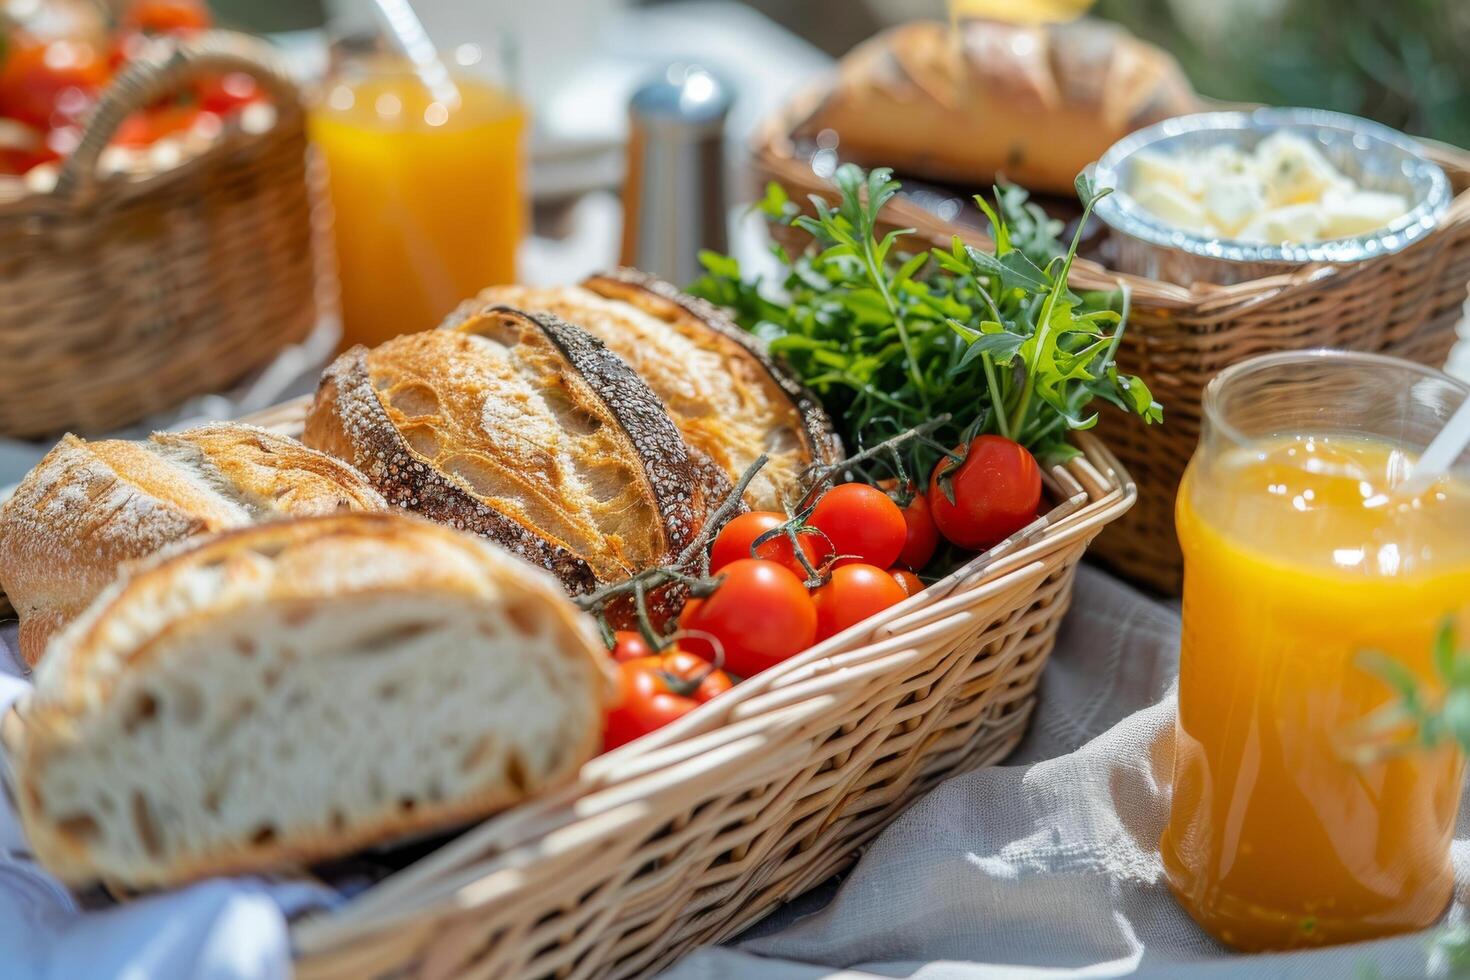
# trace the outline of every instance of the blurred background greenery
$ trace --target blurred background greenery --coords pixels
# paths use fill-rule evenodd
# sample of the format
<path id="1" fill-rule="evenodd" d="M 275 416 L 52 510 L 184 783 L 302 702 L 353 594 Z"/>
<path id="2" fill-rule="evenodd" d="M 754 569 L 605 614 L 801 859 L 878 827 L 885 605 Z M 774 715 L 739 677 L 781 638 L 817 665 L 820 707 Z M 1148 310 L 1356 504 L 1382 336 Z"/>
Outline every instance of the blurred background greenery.
<path id="1" fill-rule="evenodd" d="M 1116 21 L 1175 53 L 1201 92 L 1220 99 L 1328 108 L 1373 118 L 1402 130 L 1470 147 L 1470 3 L 1465 0 L 1099 0 L 1094 13 Z"/>

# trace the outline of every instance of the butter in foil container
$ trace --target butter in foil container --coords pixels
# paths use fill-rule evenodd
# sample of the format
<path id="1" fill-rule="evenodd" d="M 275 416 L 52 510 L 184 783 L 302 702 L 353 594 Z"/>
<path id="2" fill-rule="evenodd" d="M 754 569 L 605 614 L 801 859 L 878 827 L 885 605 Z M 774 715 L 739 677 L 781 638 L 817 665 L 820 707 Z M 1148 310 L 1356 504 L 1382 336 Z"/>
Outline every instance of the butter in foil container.
<path id="1" fill-rule="evenodd" d="M 1294 271 L 1306 265 L 1353 263 L 1396 252 L 1431 233 L 1453 199 L 1451 187 L 1443 169 L 1428 159 L 1414 140 L 1388 127 L 1350 115 L 1314 109 L 1264 108 L 1248 111 L 1209 112 L 1172 118 L 1130 134 L 1112 146 L 1093 167 L 1094 183 L 1114 190 L 1097 204 L 1095 214 L 1111 229 L 1104 258 L 1113 270 L 1186 286 L 1202 282 L 1226 285 Z M 1355 237 L 1275 244 L 1211 237 L 1174 226 L 1138 203 L 1131 195 L 1139 153 L 1190 158 L 1223 144 L 1249 152 L 1266 136 L 1286 130 L 1306 140 L 1360 189 L 1401 195 L 1409 209 L 1383 227 Z"/>

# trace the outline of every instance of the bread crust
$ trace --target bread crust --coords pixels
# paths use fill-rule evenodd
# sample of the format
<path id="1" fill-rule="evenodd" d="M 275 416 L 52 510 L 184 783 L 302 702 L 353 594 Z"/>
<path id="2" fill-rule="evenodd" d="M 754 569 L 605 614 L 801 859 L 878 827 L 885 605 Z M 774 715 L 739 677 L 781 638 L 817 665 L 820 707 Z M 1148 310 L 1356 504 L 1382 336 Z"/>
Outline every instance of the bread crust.
<path id="1" fill-rule="evenodd" d="M 766 453 L 770 461 L 746 490 L 744 502 L 755 509 L 778 510 L 800 494 L 800 476 L 811 462 L 830 462 L 841 457 L 841 446 L 818 400 L 772 359 L 759 340 L 743 330 L 713 305 L 684 294 L 668 283 L 634 270 L 621 269 L 589 277 L 578 287 L 493 286 L 480 294 L 479 300 L 550 312 L 578 324 L 628 361 L 658 395 L 689 446 L 697 466 L 714 467 L 730 483 L 739 479 L 758 455 Z M 445 321 L 444 328 L 455 329 L 476 309 L 473 300 Z"/>
<path id="2" fill-rule="evenodd" d="M 799 440 L 809 463 L 826 464 L 842 459 L 843 448 L 832 421 L 816 396 L 774 358 L 759 339 L 740 327 L 721 309 L 708 301 L 689 295 L 666 281 L 632 268 L 620 267 L 614 270 L 594 275 L 584 281 L 585 287 L 604 296 L 621 299 L 680 326 L 705 330 L 736 347 L 758 365 L 760 369 L 783 393 L 795 411 L 797 423 L 791 427 Z"/>
<path id="3" fill-rule="evenodd" d="M 53 652 L 38 673 L 34 692 L 18 703 L 0 733 L 13 764 L 21 818 L 36 854 L 48 869 L 74 885 L 104 878 L 134 887 L 170 885 L 210 875 L 257 872 L 335 857 L 393 838 L 482 817 L 570 779 L 600 745 L 601 713 L 614 694 L 614 677 L 589 622 L 564 600 L 559 585 L 477 539 L 406 515 L 358 513 L 278 522 L 236 529 L 193 541 L 147 559 L 106 590 L 58 639 Z M 218 847 L 207 854 L 124 869 L 105 867 L 45 812 L 40 786 L 49 759 L 68 751 L 142 674 L 164 670 L 169 648 L 193 631 L 209 637 L 223 619 L 298 610 L 324 616 L 343 602 L 375 604 L 415 596 L 464 604 L 533 603 L 541 630 L 554 632 L 555 669 L 576 677 L 575 689 L 588 693 L 582 729 L 564 747 L 554 768 L 530 786 L 490 785 L 466 797 L 422 805 L 406 813 L 393 805 L 328 832 L 287 832 L 270 841 Z M 216 569 L 239 588 L 219 587 L 202 598 L 186 582 L 202 569 Z M 249 589 L 250 563 L 264 556 L 278 570 L 263 591 Z M 333 550 L 347 547 L 378 554 L 382 561 L 349 571 Z"/>
<path id="4" fill-rule="evenodd" d="M 585 331 L 557 318 L 498 305 L 466 304 L 458 311 L 453 329 L 400 337 L 371 351 L 354 347 L 328 368 L 306 420 L 305 442 L 355 463 L 391 502 L 441 522 L 485 536 L 556 575 L 573 595 L 672 560 L 692 541 L 728 486 L 698 467 L 658 399 L 622 360 Z M 579 481 L 610 466 L 637 490 L 631 497 L 612 487 L 623 504 L 585 498 Z M 608 533 L 599 516 L 632 505 L 650 517 L 623 533 Z M 400 409 L 394 398 L 417 401 Z"/>
<path id="5" fill-rule="evenodd" d="M 0 582 L 21 620 L 20 651 L 27 665 L 36 665 L 50 636 L 78 613 L 116 576 L 119 567 L 184 538 L 263 520 L 347 510 L 383 510 L 387 504 L 359 473 L 338 459 L 310 449 L 284 436 L 241 423 L 215 423 L 176 433 L 159 432 L 140 442 L 116 440 L 88 442 L 68 433 L 26 477 L 0 511 Z"/>
<path id="6" fill-rule="evenodd" d="M 835 82 L 813 112 L 796 126 L 794 136 L 811 139 L 825 129 L 839 133 L 841 157 L 870 166 L 890 166 L 902 174 L 983 186 L 1000 175 L 1032 190 L 1071 195 L 1076 175 L 1125 134 L 1162 119 L 1199 110 L 1201 103 L 1171 55 L 1109 24 L 1088 20 L 1050 26 L 1010 25 L 991 21 L 963 20 L 957 32 L 944 22 L 917 21 L 891 28 L 862 43 L 841 60 Z"/>
<path id="7" fill-rule="evenodd" d="M 487 505 L 462 480 L 436 469 L 430 461 L 415 453 L 393 422 L 374 388 L 368 366 L 369 350 L 358 344 L 341 355 L 325 370 L 305 420 L 304 443 L 348 461 L 366 475 L 390 505 L 409 510 L 441 524 L 488 538 L 529 563 L 550 571 L 572 595 L 592 590 L 597 581 L 590 566 L 578 555 Z"/>

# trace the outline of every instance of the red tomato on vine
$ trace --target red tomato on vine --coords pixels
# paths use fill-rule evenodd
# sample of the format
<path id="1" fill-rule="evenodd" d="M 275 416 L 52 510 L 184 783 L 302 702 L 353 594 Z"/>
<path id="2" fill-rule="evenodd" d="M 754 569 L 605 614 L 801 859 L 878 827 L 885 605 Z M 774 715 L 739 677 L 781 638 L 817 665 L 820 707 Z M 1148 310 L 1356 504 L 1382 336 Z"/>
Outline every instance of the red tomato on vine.
<path id="1" fill-rule="evenodd" d="M 640 657 L 624 661 L 618 665 L 618 701 L 608 714 L 604 731 L 604 750 L 610 750 L 658 729 L 687 714 L 699 705 L 730 689 L 733 685 L 729 676 L 702 658 L 684 651 L 675 650 L 666 654 Z"/>

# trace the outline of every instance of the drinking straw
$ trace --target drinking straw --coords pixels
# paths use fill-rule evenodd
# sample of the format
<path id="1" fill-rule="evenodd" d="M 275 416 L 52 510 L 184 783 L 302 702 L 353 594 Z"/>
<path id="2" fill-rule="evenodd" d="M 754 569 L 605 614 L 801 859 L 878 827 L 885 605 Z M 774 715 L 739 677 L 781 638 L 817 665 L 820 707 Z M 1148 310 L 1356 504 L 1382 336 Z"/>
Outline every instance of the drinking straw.
<path id="1" fill-rule="evenodd" d="M 460 93 L 416 13 L 408 0 L 375 0 L 375 8 L 390 37 L 394 39 L 403 53 L 413 65 L 416 74 L 434 99 L 449 108 L 457 108 L 460 103 Z"/>
<path id="2" fill-rule="evenodd" d="M 1399 493 L 1413 495 L 1421 492 L 1446 473 L 1470 444 L 1470 397 L 1467 398 L 1420 456 L 1407 481 L 1399 487 Z"/>

